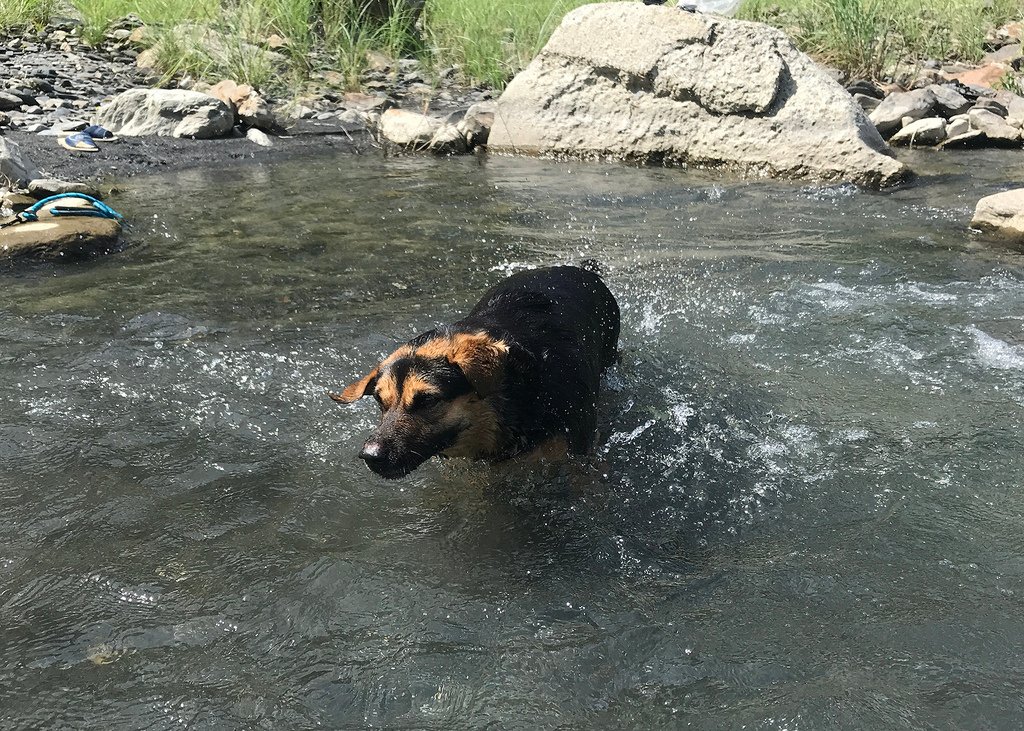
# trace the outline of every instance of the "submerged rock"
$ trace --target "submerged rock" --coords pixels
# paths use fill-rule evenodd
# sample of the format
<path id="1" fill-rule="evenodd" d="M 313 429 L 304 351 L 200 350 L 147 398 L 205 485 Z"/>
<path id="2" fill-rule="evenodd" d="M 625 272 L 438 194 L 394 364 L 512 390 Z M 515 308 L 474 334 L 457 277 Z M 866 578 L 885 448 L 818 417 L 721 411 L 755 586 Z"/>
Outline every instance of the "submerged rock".
<path id="1" fill-rule="evenodd" d="M 501 153 L 562 155 L 729 168 L 773 175 L 849 181 L 870 186 L 894 184 L 907 174 L 852 98 L 778 30 L 760 24 L 681 12 L 677 9 L 624 3 L 586 5 L 569 13 L 539 55 L 508 86 L 499 99 L 488 144 L 490 150 Z"/>
<path id="2" fill-rule="evenodd" d="M 133 89 L 122 93 L 100 108 L 95 122 L 120 136 L 145 136 L 149 135 L 204 139 L 220 137 L 230 131 L 234 124 L 234 115 L 231 108 L 221 100 L 207 94 L 192 91 L 155 89 Z"/>
<path id="3" fill-rule="evenodd" d="M 970 225 L 974 228 L 987 232 L 995 234 L 1018 243 L 1024 243 L 1024 188 L 1012 190 L 982 198 L 977 205 Z"/>

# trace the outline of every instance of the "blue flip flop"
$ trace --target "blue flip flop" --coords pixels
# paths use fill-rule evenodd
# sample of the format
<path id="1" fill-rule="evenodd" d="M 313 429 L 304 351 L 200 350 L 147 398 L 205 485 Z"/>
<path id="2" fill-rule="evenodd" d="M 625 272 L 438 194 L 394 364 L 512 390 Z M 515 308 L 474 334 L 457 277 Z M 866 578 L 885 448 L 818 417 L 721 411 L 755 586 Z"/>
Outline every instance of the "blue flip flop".
<path id="1" fill-rule="evenodd" d="M 90 135 L 83 132 L 78 132 L 58 140 L 61 146 L 73 151 L 84 152 L 94 152 L 98 151 L 98 147 Z"/>

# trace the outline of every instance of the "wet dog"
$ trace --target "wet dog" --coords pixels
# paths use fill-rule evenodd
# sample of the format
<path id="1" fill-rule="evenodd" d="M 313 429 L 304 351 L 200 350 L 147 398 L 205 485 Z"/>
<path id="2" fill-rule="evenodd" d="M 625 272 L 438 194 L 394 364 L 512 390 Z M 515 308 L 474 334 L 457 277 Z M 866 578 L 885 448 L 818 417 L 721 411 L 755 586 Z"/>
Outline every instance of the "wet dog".
<path id="1" fill-rule="evenodd" d="M 390 480 L 404 476 L 435 455 L 497 461 L 539 451 L 583 454 L 590 450 L 596 432 L 597 400 L 602 371 L 615 361 L 620 323 L 618 305 L 592 264 L 583 267 L 561 266 L 515 273 L 489 290 L 465 318 L 422 334 L 397 349 L 362 378 L 330 397 L 345 405 L 371 395 L 381 408 L 381 422 L 358 454 L 372 471 Z"/>

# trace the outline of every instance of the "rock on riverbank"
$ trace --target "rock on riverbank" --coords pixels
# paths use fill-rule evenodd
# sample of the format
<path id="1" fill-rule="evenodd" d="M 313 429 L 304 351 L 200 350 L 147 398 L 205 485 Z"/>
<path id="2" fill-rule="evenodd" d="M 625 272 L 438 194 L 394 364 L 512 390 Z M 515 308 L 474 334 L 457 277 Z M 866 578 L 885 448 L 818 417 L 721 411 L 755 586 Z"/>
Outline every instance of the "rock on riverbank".
<path id="1" fill-rule="evenodd" d="M 765 25 L 691 13 L 675 8 L 611 3 L 582 6 L 568 14 L 537 58 L 511 82 L 499 99 L 488 146 L 493 152 L 617 158 L 645 162 L 733 168 L 741 171 L 793 177 L 848 181 L 871 187 L 892 185 L 909 173 L 896 159 L 853 99 L 779 31 Z"/>

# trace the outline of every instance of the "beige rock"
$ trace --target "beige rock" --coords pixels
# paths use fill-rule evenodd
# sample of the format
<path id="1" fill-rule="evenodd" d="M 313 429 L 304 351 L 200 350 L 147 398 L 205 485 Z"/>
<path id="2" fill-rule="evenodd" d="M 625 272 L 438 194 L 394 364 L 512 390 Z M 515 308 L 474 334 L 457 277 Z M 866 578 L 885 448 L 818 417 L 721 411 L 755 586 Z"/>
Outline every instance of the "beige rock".
<path id="1" fill-rule="evenodd" d="M 632 161 L 730 168 L 749 173 L 850 181 L 874 187 L 896 183 L 908 170 L 898 162 L 849 94 L 795 47 L 781 32 L 760 24 L 631 3 L 585 5 L 568 13 L 541 53 L 510 83 L 498 101 L 487 148 L 498 153 L 623 159 Z"/>
<path id="2" fill-rule="evenodd" d="M 379 130 L 382 137 L 393 144 L 414 149 L 425 149 L 430 145 L 434 136 L 442 126 L 442 121 L 429 116 L 400 109 L 389 109 L 381 115 L 379 123 Z"/>
<path id="3" fill-rule="evenodd" d="M 53 260 L 68 259 L 80 259 L 95 254 L 108 253 L 117 247 L 121 231 L 119 222 L 109 219 L 79 216 L 67 216 L 55 217 L 47 213 L 52 205 L 40 210 L 38 222 L 20 223 L 0 229 L 0 260 L 27 257 Z M 62 200 L 60 206 L 88 205 L 86 201 Z"/>
<path id="4" fill-rule="evenodd" d="M 1024 243 L 1024 188 L 1020 188 L 982 198 L 978 203 L 971 222 L 971 227 L 987 232 L 993 233 L 1020 243 Z"/>
<path id="5" fill-rule="evenodd" d="M 991 87 L 1003 79 L 1010 69 L 1008 65 L 1000 63 L 991 63 L 981 67 L 949 75 L 950 79 L 958 81 L 965 84 L 987 87 Z"/>
<path id="6" fill-rule="evenodd" d="M 1008 124 L 1002 117 L 988 110 L 975 108 L 968 111 L 968 119 L 972 129 L 980 131 L 990 140 L 996 144 L 1016 145 L 1020 143 L 1021 135 L 1021 130 Z"/>
<path id="7" fill-rule="evenodd" d="M 250 86 L 245 84 L 238 84 L 232 80 L 226 79 L 217 83 L 206 92 L 224 102 L 234 111 L 236 121 L 244 126 L 274 133 L 282 131 L 282 127 L 268 102 Z"/>
<path id="8" fill-rule="evenodd" d="M 914 121 L 905 126 L 890 139 L 890 143 L 905 145 L 919 145 L 932 146 L 940 143 L 946 138 L 946 121 L 941 118 L 934 117 Z"/>

